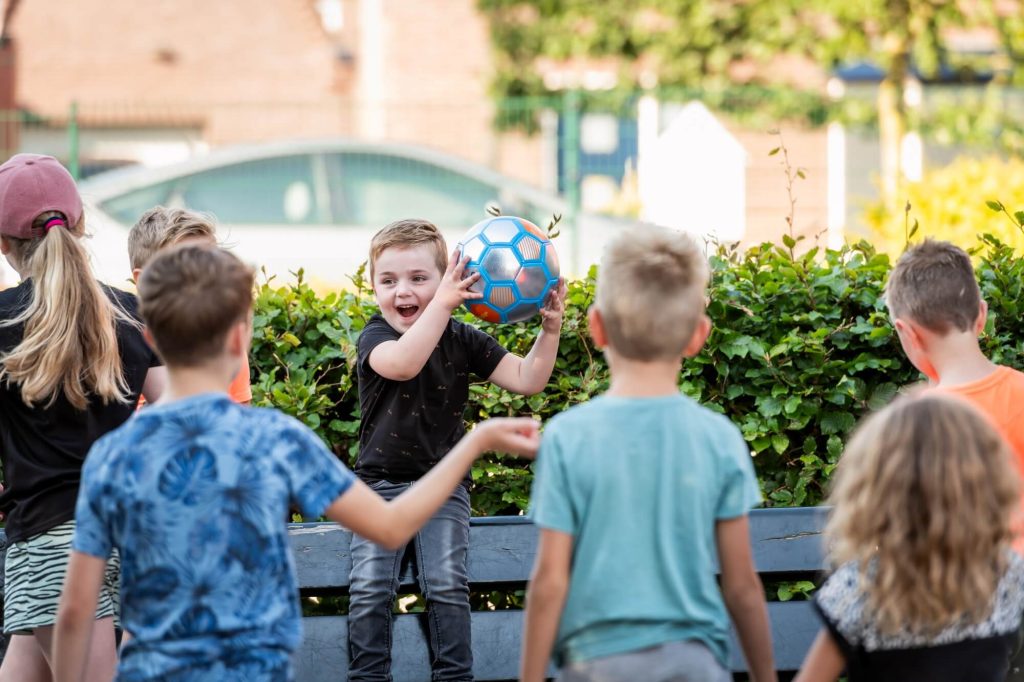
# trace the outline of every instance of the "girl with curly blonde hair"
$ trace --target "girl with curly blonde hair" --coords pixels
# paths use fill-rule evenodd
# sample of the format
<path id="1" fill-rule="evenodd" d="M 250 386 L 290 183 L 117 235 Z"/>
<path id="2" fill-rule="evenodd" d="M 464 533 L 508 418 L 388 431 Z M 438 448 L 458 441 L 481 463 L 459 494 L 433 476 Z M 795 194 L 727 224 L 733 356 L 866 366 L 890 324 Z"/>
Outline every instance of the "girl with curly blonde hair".
<path id="1" fill-rule="evenodd" d="M 1017 473 L 1008 446 L 986 419 L 970 405 L 956 398 L 927 394 L 922 397 L 901 399 L 865 421 L 852 438 L 840 463 L 830 501 L 834 506 L 826 531 L 834 572 L 814 597 L 825 626 L 811 649 L 796 682 L 835 681 L 845 666 L 849 681 L 1003 682 L 1006 676 L 1024 611 L 1024 560 L 1010 549 L 1019 502 Z"/>

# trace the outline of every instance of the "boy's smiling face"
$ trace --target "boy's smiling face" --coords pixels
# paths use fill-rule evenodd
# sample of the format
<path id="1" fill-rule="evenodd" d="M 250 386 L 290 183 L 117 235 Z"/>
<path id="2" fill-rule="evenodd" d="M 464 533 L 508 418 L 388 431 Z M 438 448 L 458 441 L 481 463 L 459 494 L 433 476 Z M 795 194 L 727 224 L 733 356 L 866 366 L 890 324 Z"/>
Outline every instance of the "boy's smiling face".
<path id="1" fill-rule="evenodd" d="M 379 254 L 374 264 L 373 287 L 377 302 L 385 321 L 400 333 L 405 333 L 419 317 L 434 296 L 440 283 L 442 274 L 438 269 L 434 249 L 429 243 L 415 246 L 387 248 Z"/>

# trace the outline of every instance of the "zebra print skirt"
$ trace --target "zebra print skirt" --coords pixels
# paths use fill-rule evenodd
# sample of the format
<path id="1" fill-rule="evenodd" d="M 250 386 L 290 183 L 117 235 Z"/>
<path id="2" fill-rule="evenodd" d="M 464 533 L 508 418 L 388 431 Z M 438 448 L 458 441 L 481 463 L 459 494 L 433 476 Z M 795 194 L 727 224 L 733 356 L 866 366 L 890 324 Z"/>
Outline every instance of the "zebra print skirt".
<path id="1" fill-rule="evenodd" d="M 4 579 L 3 630 L 5 634 L 29 634 L 36 628 L 54 625 L 67 567 L 75 525 L 73 520 L 27 540 L 13 543 L 7 548 L 4 567 Z M 116 551 L 108 562 L 106 574 L 98 600 L 97 619 L 119 615 L 118 591 L 120 562 Z"/>

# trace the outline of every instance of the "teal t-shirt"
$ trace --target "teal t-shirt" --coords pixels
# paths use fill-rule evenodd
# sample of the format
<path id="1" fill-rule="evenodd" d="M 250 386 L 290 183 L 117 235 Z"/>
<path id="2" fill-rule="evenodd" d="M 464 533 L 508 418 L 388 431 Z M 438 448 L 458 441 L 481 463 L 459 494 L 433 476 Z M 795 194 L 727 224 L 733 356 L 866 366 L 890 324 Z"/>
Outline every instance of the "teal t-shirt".
<path id="1" fill-rule="evenodd" d="M 716 579 L 715 521 L 742 516 L 761 501 L 749 449 L 737 428 L 726 418 L 681 395 L 648 398 L 600 397 L 557 416 L 545 428 L 533 487 L 530 515 L 539 527 L 573 535 L 573 553 L 570 585 L 558 632 L 555 654 L 561 664 L 638 650 L 670 641 L 694 639 L 705 643 L 724 666 L 728 663 L 729 620 Z"/>

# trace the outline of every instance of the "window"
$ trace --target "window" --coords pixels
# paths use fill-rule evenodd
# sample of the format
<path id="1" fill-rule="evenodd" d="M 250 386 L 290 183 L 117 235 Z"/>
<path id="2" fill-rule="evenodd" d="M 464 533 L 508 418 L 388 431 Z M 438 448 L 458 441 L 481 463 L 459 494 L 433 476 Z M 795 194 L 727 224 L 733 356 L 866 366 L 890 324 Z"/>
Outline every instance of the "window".
<path id="1" fill-rule="evenodd" d="M 469 177 L 438 166 L 411 159 L 381 154 L 352 152 L 332 155 L 329 162 L 332 198 L 340 222 L 365 226 L 383 226 L 397 219 L 418 217 L 425 218 L 442 227 L 469 226 L 483 219 L 488 202 L 498 201 L 498 192 L 496 188 Z"/>
<path id="2" fill-rule="evenodd" d="M 127 225 L 133 225 L 144 212 L 158 205 L 168 205 L 173 204 L 170 200 L 175 181 L 169 181 L 142 188 L 108 200 L 100 205 L 102 209 L 121 223 Z"/>
<path id="3" fill-rule="evenodd" d="M 303 155 L 251 161 L 200 172 L 182 179 L 181 203 L 191 209 L 212 213 L 222 224 L 315 224 L 329 221 L 322 218 L 317 204 L 311 156 Z"/>

